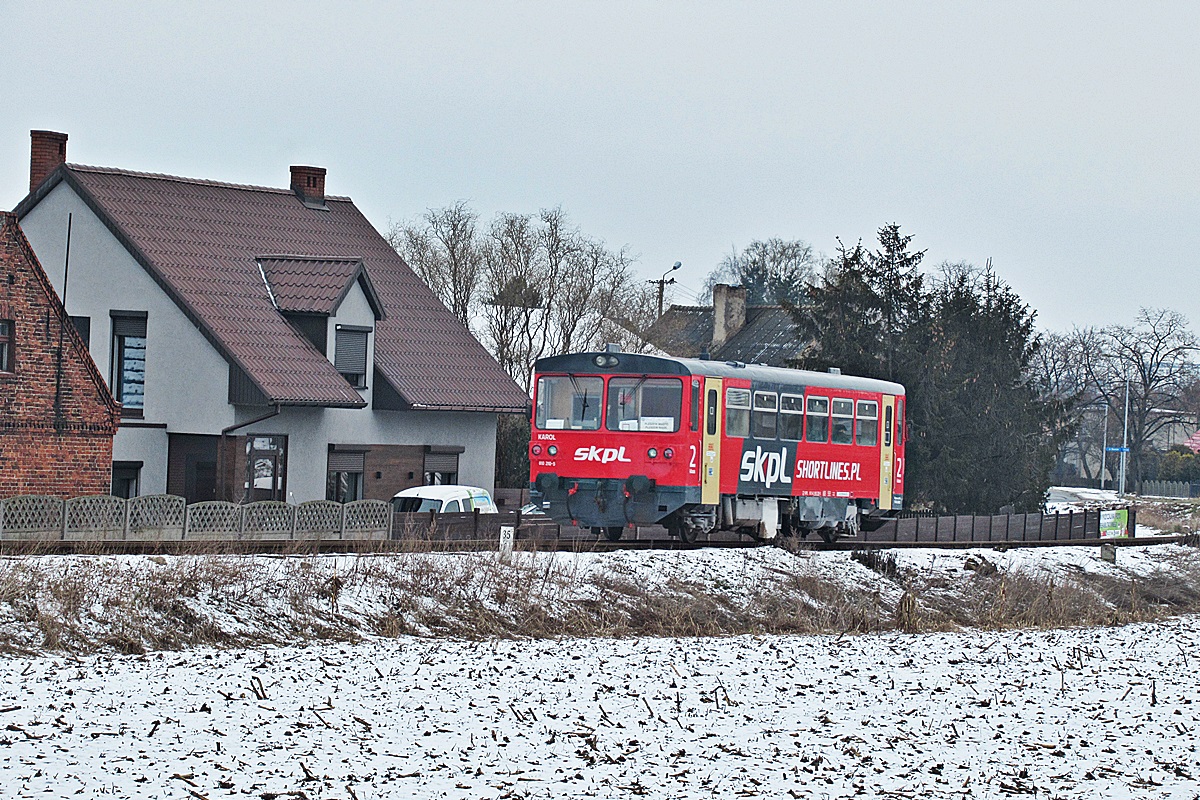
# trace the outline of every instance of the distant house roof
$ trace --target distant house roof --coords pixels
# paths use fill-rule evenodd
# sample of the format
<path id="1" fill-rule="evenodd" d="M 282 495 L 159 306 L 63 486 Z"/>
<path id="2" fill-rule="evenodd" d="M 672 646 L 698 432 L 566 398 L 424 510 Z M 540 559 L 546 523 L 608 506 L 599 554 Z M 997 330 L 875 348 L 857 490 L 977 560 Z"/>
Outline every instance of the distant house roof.
<path id="1" fill-rule="evenodd" d="M 714 360 L 764 364 L 772 366 L 789 366 L 801 353 L 804 348 L 791 316 L 783 307 L 770 305 L 746 305 L 745 322 L 723 343 L 713 348 L 714 311 L 712 306 L 683 306 L 673 305 L 642 335 L 645 340 L 668 354 L 679 357 L 697 358 L 705 351 Z"/>
<path id="2" fill-rule="evenodd" d="M 228 361 L 240 368 L 272 404 L 338 407 L 363 407 L 362 397 L 279 311 L 331 313 L 354 281 L 360 281 L 379 318 L 375 330 L 375 368 L 410 407 L 452 410 L 523 411 L 529 400 L 467 329 L 450 313 L 366 219 L 349 198 L 328 196 L 319 208 L 306 205 L 292 190 L 225 183 L 64 163 L 56 169 L 15 210 L 21 217 L 62 180 L 71 186 Z"/>
<path id="3" fill-rule="evenodd" d="M 1197 431 L 1184 442 L 1184 446 L 1193 452 L 1200 454 L 1200 431 Z"/>

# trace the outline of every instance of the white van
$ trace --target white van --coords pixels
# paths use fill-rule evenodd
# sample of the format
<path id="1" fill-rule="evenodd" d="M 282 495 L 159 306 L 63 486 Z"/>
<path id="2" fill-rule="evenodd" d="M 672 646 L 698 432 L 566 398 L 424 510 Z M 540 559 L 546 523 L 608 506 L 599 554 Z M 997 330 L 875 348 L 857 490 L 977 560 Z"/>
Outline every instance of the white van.
<path id="1" fill-rule="evenodd" d="M 407 513 L 434 511 L 440 513 L 458 513 L 471 512 L 478 508 L 480 513 L 499 513 L 489 492 L 483 488 L 459 485 L 430 485 L 410 488 L 397 493 L 392 500 L 393 508 L 396 512 Z"/>

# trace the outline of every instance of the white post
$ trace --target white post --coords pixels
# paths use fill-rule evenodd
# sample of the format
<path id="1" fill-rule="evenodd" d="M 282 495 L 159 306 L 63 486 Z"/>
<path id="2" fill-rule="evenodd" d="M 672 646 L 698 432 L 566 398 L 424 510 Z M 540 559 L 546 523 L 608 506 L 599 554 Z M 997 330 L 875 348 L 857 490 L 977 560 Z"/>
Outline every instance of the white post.
<path id="1" fill-rule="evenodd" d="M 511 563 L 515 533 L 515 526 L 509 525 L 500 525 L 499 530 L 500 534 L 499 555 L 501 562 L 507 564 Z"/>
<path id="2" fill-rule="evenodd" d="M 1107 441 L 1107 426 L 1108 406 L 1106 402 L 1103 408 L 1104 423 L 1102 441 L 1102 454 L 1100 470 L 1100 483 L 1099 487 L 1102 491 L 1104 488 L 1106 467 Z"/>
<path id="3" fill-rule="evenodd" d="M 1128 453 L 1128 423 L 1129 401 L 1129 380 L 1127 375 L 1125 381 L 1124 425 L 1120 463 L 1119 495 L 1124 496 L 1126 487 L 1126 461 Z"/>

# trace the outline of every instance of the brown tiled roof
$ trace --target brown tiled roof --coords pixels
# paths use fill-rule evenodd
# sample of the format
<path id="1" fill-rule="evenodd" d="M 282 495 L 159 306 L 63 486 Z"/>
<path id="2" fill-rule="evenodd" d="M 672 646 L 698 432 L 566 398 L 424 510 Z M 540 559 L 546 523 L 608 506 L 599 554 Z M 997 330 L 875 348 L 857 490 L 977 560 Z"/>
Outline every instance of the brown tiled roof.
<path id="1" fill-rule="evenodd" d="M 333 314 L 355 281 L 361 281 L 372 304 L 377 305 L 377 300 L 360 258 L 336 258 L 275 255 L 264 255 L 257 258 L 277 308 L 285 312 Z M 377 316 L 381 316 L 380 310 L 376 308 Z"/>
<path id="2" fill-rule="evenodd" d="M 301 272 L 276 263 L 290 303 L 327 302 L 333 285 L 344 277 L 338 292 L 348 287 L 348 259 L 361 260 L 384 315 L 375 328 L 375 367 L 409 405 L 420 408 L 519 411 L 527 407 L 527 397 L 384 240 L 348 198 L 327 196 L 327 210 L 308 209 L 291 190 L 232 184 L 77 165 L 63 165 L 16 209 L 22 215 L 60 180 L 67 180 L 227 359 L 239 366 L 273 404 L 362 407 L 362 398 L 275 308 L 257 260 L 266 253 L 311 257 L 310 265 L 325 264 L 335 273 L 318 283 L 302 287 Z"/>
<path id="3" fill-rule="evenodd" d="M 788 366 L 802 353 L 803 345 L 790 314 L 782 306 L 764 305 L 749 305 L 746 310 L 746 324 L 720 347 L 709 352 L 709 357 L 714 360 L 764 364 L 772 366 Z M 644 339 L 669 354 L 677 357 L 696 358 L 710 349 L 713 331 L 713 310 L 711 306 L 681 306 L 673 305 L 645 332 Z"/>

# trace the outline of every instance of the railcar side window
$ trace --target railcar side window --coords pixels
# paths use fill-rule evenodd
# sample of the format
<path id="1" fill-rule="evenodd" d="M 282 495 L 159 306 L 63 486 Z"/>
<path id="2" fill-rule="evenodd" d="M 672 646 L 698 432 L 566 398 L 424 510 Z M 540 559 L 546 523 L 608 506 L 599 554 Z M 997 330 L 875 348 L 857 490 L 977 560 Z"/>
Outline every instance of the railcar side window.
<path id="1" fill-rule="evenodd" d="M 893 438 L 892 433 L 893 411 L 892 406 L 886 406 L 885 410 L 883 434 L 884 438 L 883 443 L 885 447 L 891 447 Z"/>
<path id="2" fill-rule="evenodd" d="M 836 399 L 832 400 L 832 429 L 831 442 L 838 444 L 851 444 L 853 440 L 853 429 L 854 401 L 847 399 Z"/>
<path id="3" fill-rule="evenodd" d="M 779 435 L 781 439 L 798 441 L 802 440 L 804 405 L 803 397 L 795 395 L 782 394 L 780 400 Z"/>
<path id="4" fill-rule="evenodd" d="M 752 437 L 757 438 L 763 438 L 772 439 L 776 438 L 777 428 L 777 419 L 778 397 L 774 392 L 754 392 L 752 420 Z"/>
<path id="5" fill-rule="evenodd" d="M 878 404 L 873 401 L 857 401 L 857 418 L 855 424 L 855 443 L 863 446 L 875 446 L 878 441 Z"/>
<path id="6" fill-rule="evenodd" d="M 682 404 L 683 386 L 679 379 L 620 377 L 615 377 L 609 380 L 607 400 L 607 429 L 617 431 L 641 431 L 674 432 L 679 430 Z"/>
<path id="7" fill-rule="evenodd" d="M 829 421 L 829 402 L 827 398 L 809 396 L 807 400 L 806 429 L 806 442 L 824 442 L 828 441 Z"/>
<path id="8" fill-rule="evenodd" d="M 698 380 L 693 380 L 691 388 L 690 419 L 690 429 L 696 432 L 699 428 L 700 396 L 700 384 Z"/>
<path id="9" fill-rule="evenodd" d="M 727 388 L 726 394 L 725 436 L 744 438 L 749 435 L 750 419 L 751 391 L 745 389 Z"/>
<path id="10" fill-rule="evenodd" d="M 600 411 L 603 393 L 603 379 L 599 377 L 546 376 L 538 378 L 535 426 L 543 430 L 598 430 L 600 426 Z"/>
<path id="11" fill-rule="evenodd" d="M 896 401 L 896 444 L 899 445 L 903 443 L 905 436 L 905 422 L 904 418 L 905 402 L 905 397 L 899 397 Z"/>
<path id="12" fill-rule="evenodd" d="M 707 394 L 706 426 L 707 434 L 711 436 L 716 434 L 717 430 L 717 425 L 718 391 L 715 389 L 710 389 Z"/>

